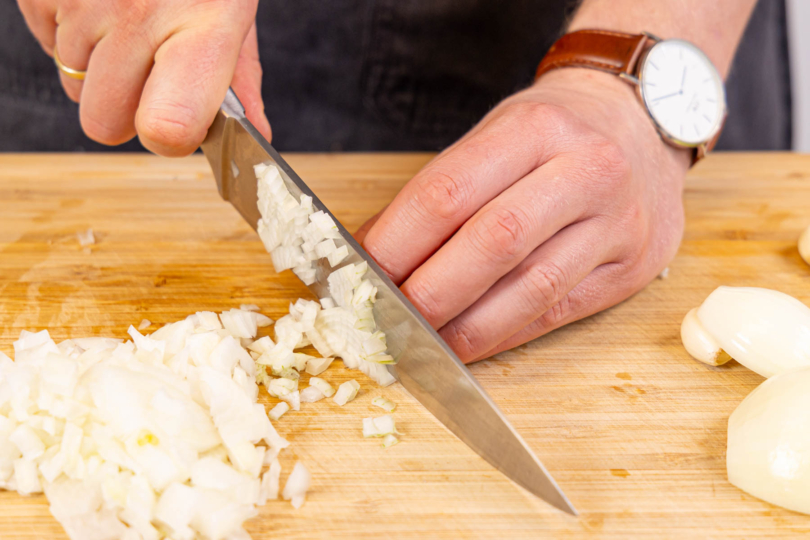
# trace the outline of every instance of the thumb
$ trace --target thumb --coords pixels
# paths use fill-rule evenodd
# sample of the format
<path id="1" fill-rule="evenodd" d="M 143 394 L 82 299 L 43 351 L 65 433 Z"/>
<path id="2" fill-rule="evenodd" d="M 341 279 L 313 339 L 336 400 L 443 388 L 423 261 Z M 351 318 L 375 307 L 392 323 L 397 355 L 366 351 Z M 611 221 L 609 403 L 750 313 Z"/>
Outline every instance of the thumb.
<path id="1" fill-rule="evenodd" d="M 246 37 L 241 49 L 237 62 L 231 86 L 245 108 L 248 119 L 267 140 L 271 140 L 272 132 L 264 111 L 264 105 L 261 92 L 262 80 L 262 70 L 259 58 L 257 34 L 255 20 Z"/>

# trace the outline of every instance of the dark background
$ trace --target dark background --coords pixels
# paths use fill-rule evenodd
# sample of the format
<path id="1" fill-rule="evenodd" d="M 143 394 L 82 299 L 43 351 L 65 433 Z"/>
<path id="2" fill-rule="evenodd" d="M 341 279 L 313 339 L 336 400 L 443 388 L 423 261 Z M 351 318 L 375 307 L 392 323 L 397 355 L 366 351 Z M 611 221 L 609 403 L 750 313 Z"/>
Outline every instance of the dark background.
<path id="1" fill-rule="evenodd" d="M 569 0 L 261 0 L 257 17 L 264 76 L 263 91 L 267 114 L 274 131 L 274 144 L 280 151 L 315 151 L 440 150 L 456 140 L 502 98 L 530 84 L 538 61 L 561 33 L 573 6 Z M 78 106 L 69 101 L 62 91 L 55 68 L 29 32 L 14 0 L 0 0 L 0 151 L 63 151 L 144 150 L 136 140 L 115 148 L 100 145 L 83 136 L 78 120 Z M 791 148 L 791 105 L 784 0 L 760 0 L 742 41 L 728 83 L 729 118 L 717 148 L 739 150 L 771 150 Z"/>

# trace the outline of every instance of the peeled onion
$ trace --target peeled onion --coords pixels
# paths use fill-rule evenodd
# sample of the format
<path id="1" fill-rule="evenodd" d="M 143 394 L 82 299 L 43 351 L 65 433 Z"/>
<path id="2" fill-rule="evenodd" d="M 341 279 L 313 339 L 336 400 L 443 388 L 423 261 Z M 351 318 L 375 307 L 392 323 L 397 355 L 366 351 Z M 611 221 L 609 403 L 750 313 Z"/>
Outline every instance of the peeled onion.
<path id="1" fill-rule="evenodd" d="M 802 234 L 799 239 L 798 246 L 799 252 L 804 261 L 810 264 L 810 226 Z"/>
<path id="2" fill-rule="evenodd" d="M 756 497 L 776 505 L 810 515 L 810 366 L 779 373 L 768 379 L 746 397 L 729 418 L 728 431 L 727 465 L 728 477 L 732 484 Z"/>
<path id="3" fill-rule="evenodd" d="M 758 288 L 736 288 L 723 286 L 712 292 L 699 308 L 688 313 L 682 324 L 681 333 L 684 344 L 690 354 L 698 360 L 714 365 L 721 364 L 731 358 L 766 378 L 793 368 L 810 365 L 810 308 L 791 296 L 773 290 Z"/>

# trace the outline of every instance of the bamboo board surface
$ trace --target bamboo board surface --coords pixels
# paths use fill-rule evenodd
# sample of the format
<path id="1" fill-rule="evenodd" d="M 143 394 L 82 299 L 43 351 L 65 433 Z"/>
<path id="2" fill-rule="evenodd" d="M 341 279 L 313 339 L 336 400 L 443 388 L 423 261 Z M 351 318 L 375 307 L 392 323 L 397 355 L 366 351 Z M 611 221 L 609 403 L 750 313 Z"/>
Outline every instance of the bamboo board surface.
<path id="1" fill-rule="evenodd" d="M 771 538 L 810 533 L 810 518 L 757 500 L 728 484 L 725 471 L 726 421 L 736 405 L 763 380 L 734 362 L 714 369 L 691 360 L 680 345 L 679 326 L 683 315 L 719 285 L 775 287 L 810 304 L 810 268 L 801 261 L 795 244 L 800 231 L 810 223 L 810 156 L 779 154 L 715 154 L 691 171 L 685 195 L 687 226 L 684 242 L 668 276 L 619 306 L 470 368 L 540 457 L 582 515 L 577 519 L 557 512 L 512 484 L 453 436 L 398 385 L 377 389 L 363 375 L 333 367 L 324 377 L 337 383 L 356 377 L 364 389 L 356 401 L 341 409 L 327 400 L 288 414 L 275 425 L 294 444 L 283 453 L 283 483 L 295 459 L 303 460 L 313 473 L 313 488 L 304 507 L 297 511 L 284 501 L 271 501 L 247 526 L 254 539 L 604 538 Z M 56 340 L 87 335 L 125 337 L 127 326 L 149 318 L 157 326 L 200 310 L 222 310 L 254 302 L 273 319 L 283 314 L 289 301 L 309 294 L 290 272 L 276 276 L 257 236 L 218 195 L 206 162 L 199 156 L 176 161 L 143 155 L 11 155 L 0 155 L 0 350 L 9 353 L 21 329 L 48 329 Z M 290 163 L 351 231 L 383 207 L 430 156 L 425 154 L 375 155 L 289 155 Z M 66 539 L 43 497 L 26 498 L 0 491 L 0 539 Z M 379 394 L 394 399 L 402 443 L 387 450 L 361 438 L 361 418 L 381 413 L 369 404 Z M 93 228 L 98 242 L 87 252 L 78 245 L 76 232 Z"/>

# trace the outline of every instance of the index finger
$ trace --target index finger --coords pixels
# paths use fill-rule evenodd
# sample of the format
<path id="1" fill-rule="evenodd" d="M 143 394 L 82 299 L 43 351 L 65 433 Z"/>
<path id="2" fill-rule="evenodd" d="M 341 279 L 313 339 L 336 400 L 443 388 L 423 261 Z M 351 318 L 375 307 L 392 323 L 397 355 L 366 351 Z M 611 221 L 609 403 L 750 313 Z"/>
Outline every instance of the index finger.
<path id="1" fill-rule="evenodd" d="M 440 155 L 419 172 L 402 190 L 369 230 L 364 239 L 364 247 L 395 283 L 399 284 L 455 233 L 459 227 L 489 201 L 524 176 L 550 159 L 550 140 L 562 131 L 548 128 L 548 107 L 532 103 L 517 103 L 489 120 L 483 125 Z M 533 139 L 535 144 L 525 144 L 527 138 Z"/>

